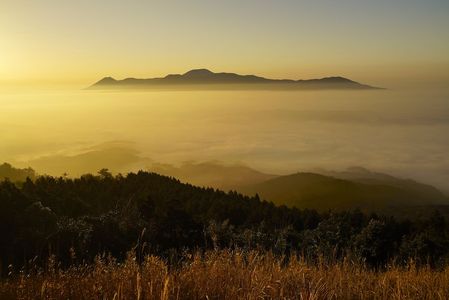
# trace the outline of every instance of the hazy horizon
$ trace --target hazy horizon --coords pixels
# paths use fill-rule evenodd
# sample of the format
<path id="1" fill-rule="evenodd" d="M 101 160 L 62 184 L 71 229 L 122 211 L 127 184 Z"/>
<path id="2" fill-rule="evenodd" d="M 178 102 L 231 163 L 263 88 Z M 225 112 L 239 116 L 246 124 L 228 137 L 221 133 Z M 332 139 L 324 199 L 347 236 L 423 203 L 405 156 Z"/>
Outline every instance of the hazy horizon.
<path id="1" fill-rule="evenodd" d="M 106 76 L 118 78 L 134 77 L 139 78 L 159 77 L 171 73 L 181 73 L 194 68 L 209 68 L 215 71 L 258 75 L 273 78 L 301 79 L 340 76 L 389 88 L 421 86 L 440 87 L 449 84 L 449 39 L 447 35 L 449 24 L 449 5 L 447 1 L 435 0 L 361 1 L 349 0 L 339 1 L 338 6 L 331 0 L 311 1 L 286 1 L 281 4 L 273 1 L 188 1 L 150 1 L 89 1 L 65 2 L 49 0 L 26 3 L 6 0 L 0 2 L 0 32 L 2 39 L 0 46 L 0 86 L 51 86 L 55 87 L 66 86 L 82 88 Z"/>
<path id="2" fill-rule="evenodd" d="M 449 112 L 449 2 L 437 0 L 358 1 L 354 0 L 332 1 L 244 1 L 127 1 L 82 1 L 72 2 L 50 0 L 29 2 L 6 0 L 0 2 L 0 131 L 0 160 L 23 166 L 34 165 L 41 169 L 61 170 L 65 165 L 90 167 L 77 160 L 78 155 L 113 144 L 124 148 L 111 154 L 112 160 L 123 168 L 145 167 L 151 162 L 177 164 L 190 160 L 201 161 L 217 160 L 226 163 L 242 163 L 268 173 L 289 173 L 315 167 L 334 169 L 358 166 L 412 178 L 449 190 L 449 145 L 447 139 Z M 91 92 L 83 90 L 107 75 L 118 79 L 163 77 L 169 74 L 180 74 L 199 68 L 279 79 L 305 79 L 341 76 L 364 84 L 387 88 L 383 91 L 170 91 Z M 91 164 L 102 162 L 100 154 Z"/>
<path id="3" fill-rule="evenodd" d="M 141 91 L 130 92 L 102 91 L 75 91 L 71 90 L 5 94 L 0 101 L 3 117 L 0 121 L 0 133 L 3 139 L 0 154 L 1 159 L 21 167 L 32 166 L 42 173 L 61 175 L 65 171 L 74 176 L 87 169 L 93 172 L 102 167 L 123 171 L 149 168 L 154 163 L 180 164 L 186 161 L 219 161 L 226 164 L 240 163 L 270 174 L 285 174 L 317 168 L 339 170 L 354 166 L 361 166 L 373 170 L 414 179 L 449 191 L 449 161 L 446 154 L 449 150 L 447 135 L 449 115 L 448 89 L 433 90 L 313 91 Z"/>

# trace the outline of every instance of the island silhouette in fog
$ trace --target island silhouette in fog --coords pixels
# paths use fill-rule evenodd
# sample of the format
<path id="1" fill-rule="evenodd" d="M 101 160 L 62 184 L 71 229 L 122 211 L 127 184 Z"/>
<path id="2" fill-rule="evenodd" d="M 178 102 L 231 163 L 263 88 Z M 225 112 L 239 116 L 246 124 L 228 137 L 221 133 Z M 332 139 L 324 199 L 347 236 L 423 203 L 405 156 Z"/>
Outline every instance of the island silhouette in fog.
<path id="1" fill-rule="evenodd" d="M 234 73 L 227 73 L 223 72 L 217 73 L 211 71 L 207 69 L 195 69 L 182 74 L 170 74 L 164 77 L 144 79 L 132 78 L 128 78 L 121 80 L 117 80 L 111 77 L 105 77 L 88 88 L 93 89 L 106 89 L 151 88 L 162 88 L 166 87 L 175 88 L 204 89 L 359 89 L 379 89 L 378 87 L 362 84 L 346 78 L 338 76 L 304 80 L 280 79 L 270 79 L 254 75 L 241 75 Z"/>

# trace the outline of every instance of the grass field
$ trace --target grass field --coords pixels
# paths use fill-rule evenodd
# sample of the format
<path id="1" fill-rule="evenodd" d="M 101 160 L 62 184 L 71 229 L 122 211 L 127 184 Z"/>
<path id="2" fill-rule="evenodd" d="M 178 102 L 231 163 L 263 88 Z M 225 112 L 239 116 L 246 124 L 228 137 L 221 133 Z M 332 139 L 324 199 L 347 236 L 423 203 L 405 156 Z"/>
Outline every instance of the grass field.
<path id="1" fill-rule="evenodd" d="M 64 270 L 60 269 L 54 261 L 50 261 L 45 270 L 37 270 L 26 272 L 12 271 L 8 278 L 1 281 L 0 288 L 0 299 L 230 299 L 449 299 L 449 267 L 438 271 L 425 267 L 416 267 L 412 262 L 406 267 L 390 266 L 381 271 L 370 270 L 358 264 L 347 261 L 336 263 L 318 263 L 311 265 L 294 257 L 288 259 L 276 257 L 269 253 L 234 251 L 225 250 L 207 252 L 203 254 L 187 255 L 179 266 L 172 267 L 158 257 L 148 255 L 142 264 L 136 264 L 136 257 L 130 256 L 124 263 L 119 263 L 112 259 L 98 258 L 94 264 L 74 267 Z"/>

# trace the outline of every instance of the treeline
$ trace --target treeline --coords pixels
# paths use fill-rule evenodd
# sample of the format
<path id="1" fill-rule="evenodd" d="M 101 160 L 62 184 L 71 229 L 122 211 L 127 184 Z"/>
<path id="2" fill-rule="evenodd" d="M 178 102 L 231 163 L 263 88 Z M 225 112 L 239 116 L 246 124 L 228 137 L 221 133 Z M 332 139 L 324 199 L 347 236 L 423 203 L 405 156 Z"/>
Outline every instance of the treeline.
<path id="1" fill-rule="evenodd" d="M 270 250 L 277 254 L 299 253 L 309 260 L 337 260 L 348 258 L 364 262 L 371 266 L 380 267 L 392 261 L 398 264 L 405 263 L 412 259 L 417 262 L 437 267 L 444 265 L 449 261 L 449 228 L 447 220 L 437 212 L 425 220 L 398 220 L 373 214 L 369 215 L 356 211 L 319 213 L 313 210 L 302 210 L 280 206 L 259 199 L 257 195 L 249 197 L 233 192 L 227 193 L 209 188 L 200 188 L 154 173 L 142 172 L 113 176 L 106 170 L 101 170 L 98 175 L 85 175 L 75 179 L 47 177 L 41 177 L 18 184 L 7 180 L 0 183 L 0 258 L 2 274 L 6 272 L 9 265 L 26 267 L 46 260 L 49 255 L 54 255 L 64 264 L 91 262 L 97 255 L 105 253 L 122 260 L 128 251 L 135 250 L 138 259 L 149 252 L 170 259 L 176 259 L 184 251 L 229 248 Z"/>
<path id="2" fill-rule="evenodd" d="M 11 164 L 7 163 L 2 163 L 4 164 L 0 164 L 0 180 L 8 179 L 9 180 L 13 182 L 17 182 L 24 181 L 28 178 L 32 179 L 33 180 L 37 177 L 36 172 L 31 168 L 24 168 L 22 169 L 18 168 L 14 168 Z"/>

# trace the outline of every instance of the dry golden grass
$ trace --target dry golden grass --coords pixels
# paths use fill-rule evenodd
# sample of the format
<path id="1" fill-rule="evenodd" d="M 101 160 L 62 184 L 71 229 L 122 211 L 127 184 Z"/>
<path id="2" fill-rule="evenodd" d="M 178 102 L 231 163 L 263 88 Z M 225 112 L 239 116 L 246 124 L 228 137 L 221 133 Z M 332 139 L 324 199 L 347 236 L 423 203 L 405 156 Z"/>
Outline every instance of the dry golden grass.
<path id="1" fill-rule="evenodd" d="M 392 267 L 382 271 L 373 271 L 347 261 L 341 263 L 309 265 L 303 261 L 293 258 L 286 263 L 269 253 L 248 252 L 224 250 L 194 255 L 179 267 L 170 269 L 167 264 L 158 257 L 148 256 L 140 267 L 133 257 L 129 257 L 124 263 L 120 264 L 111 259 L 97 259 L 93 265 L 60 270 L 51 261 L 45 272 L 35 272 L 29 275 L 21 274 L 0 282 L 0 299 L 190 299 L 449 299 L 449 268 L 439 271 L 428 268 L 417 268 L 412 264 L 406 268 Z"/>

